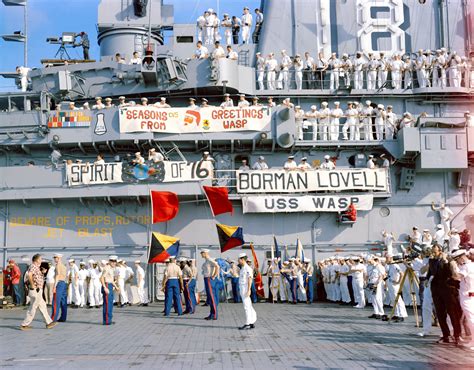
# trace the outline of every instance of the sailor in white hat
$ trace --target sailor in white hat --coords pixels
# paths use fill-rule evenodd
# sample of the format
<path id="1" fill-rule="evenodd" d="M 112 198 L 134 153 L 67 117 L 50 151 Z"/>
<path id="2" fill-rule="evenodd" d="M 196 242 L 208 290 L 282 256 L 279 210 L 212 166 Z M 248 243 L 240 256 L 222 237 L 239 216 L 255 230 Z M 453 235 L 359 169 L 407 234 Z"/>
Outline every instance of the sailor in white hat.
<path id="1" fill-rule="evenodd" d="M 378 64 L 377 68 L 378 72 L 377 88 L 382 90 L 385 86 L 387 79 L 388 72 L 389 62 L 386 57 L 385 58 L 384 52 L 380 52 L 379 59 L 377 60 Z"/>
<path id="2" fill-rule="evenodd" d="M 319 111 L 319 124 L 320 128 L 319 129 L 320 139 L 327 142 L 328 138 L 329 128 L 331 111 L 328 107 L 328 102 L 325 101 L 321 103 L 321 108 Z"/>
<path id="3" fill-rule="evenodd" d="M 376 167 L 374 157 L 373 155 L 369 155 L 368 158 L 368 160 L 366 166 L 369 169 L 375 169 Z"/>
<path id="4" fill-rule="evenodd" d="M 449 238 L 449 252 L 451 252 L 459 248 L 461 240 L 460 241 L 460 236 L 458 230 L 455 228 L 451 228 L 447 235 Z"/>
<path id="5" fill-rule="evenodd" d="M 368 60 L 366 65 L 367 71 L 367 89 L 370 90 L 375 90 L 376 88 L 377 70 L 379 66 L 379 63 L 375 55 L 374 55 L 370 53 L 368 55 Z"/>
<path id="6" fill-rule="evenodd" d="M 142 97 L 140 100 L 141 102 L 141 106 L 147 106 L 148 104 L 148 99 L 146 97 Z"/>
<path id="7" fill-rule="evenodd" d="M 438 224 L 435 229 L 434 240 L 436 243 L 442 247 L 444 246 L 445 242 L 447 236 L 443 225 L 442 224 Z"/>
<path id="8" fill-rule="evenodd" d="M 429 229 L 423 229 L 422 238 L 422 244 L 423 248 L 425 248 L 430 247 L 432 243 L 432 239 L 433 239 Z"/>
<path id="9" fill-rule="evenodd" d="M 108 263 L 104 267 L 101 274 L 100 281 L 102 286 L 103 304 L 103 325 L 111 325 L 115 323 L 112 321 L 113 317 L 114 295 L 114 290 L 118 290 L 118 287 L 115 282 L 115 270 L 117 263 L 118 257 L 115 255 L 110 255 Z"/>
<path id="10" fill-rule="evenodd" d="M 221 26 L 224 30 L 224 34 L 225 40 L 226 45 L 231 45 L 232 43 L 232 22 L 228 13 L 224 13 L 223 15 L 223 19 L 221 21 Z"/>
<path id="11" fill-rule="evenodd" d="M 150 148 L 148 154 L 148 161 L 151 161 L 156 164 L 156 163 L 163 162 L 164 160 L 164 156 L 159 152 L 157 152 L 155 148 Z"/>
<path id="12" fill-rule="evenodd" d="M 460 303 L 466 322 L 472 333 L 474 330 L 474 263 L 469 259 L 465 250 L 464 249 L 460 249 L 454 252 L 451 256 L 457 265 L 457 275 L 460 279 L 459 295 Z M 474 351 L 474 341 L 472 340 L 464 346 L 469 350 Z"/>
<path id="13" fill-rule="evenodd" d="M 191 97 L 187 100 L 189 101 L 189 105 L 187 107 L 188 109 L 192 109 L 194 110 L 198 108 L 199 107 L 195 104 L 196 100 L 195 98 Z"/>
<path id="14" fill-rule="evenodd" d="M 250 12 L 248 7 L 244 7 L 243 12 L 241 19 L 242 29 L 242 34 L 243 44 L 249 44 L 250 42 L 251 28 L 252 28 L 253 18 L 252 14 Z"/>
<path id="15" fill-rule="evenodd" d="M 311 105 L 310 110 L 305 112 L 305 116 L 307 125 L 312 128 L 312 140 L 314 141 L 318 140 L 318 125 L 317 120 L 319 116 L 319 113 L 316 105 Z"/>
<path id="16" fill-rule="evenodd" d="M 388 293 L 391 306 L 393 306 L 398 292 L 400 288 L 400 284 L 402 279 L 403 273 L 402 267 L 397 263 L 392 263 L 393 261 L 392 255 L 387 254 L 386 258 L 387 268 L 387 277 Z M 407 311 L 402 297 L 400 296 L 394 309 L 394 314 L 391 319 L 392 322 L 403 322 L 406 317 L 408 317 Z"/>
<path id="17" fill-rule="evenodd" d="M 119 99 L 118 107 L 121 108 L 125 107 L 129 105 L 130 104 L 126 103 L 126 100 L 125 96 L 119 96 L 118 101 Z"/>
<path id="18" fill-rule="evenodd" d="M 265 61 L 265 66 L 267 74 L 266 78 L 267 84 L 267 89 L 270 90 L 275 90 L 276 86 L 275 84 L 276 78 L 276 70 L 279 65 L 279 64 L 273 53 L 269 53 Z"/>
<path id="19" fill-rule="evenodd" d="M 241 330 L 246 330 L 255 328 L 255 323 L 257 319 L 257 315 L 252 305 L 251 294 L 251 290 L 253 278 L 253 269 L 248 265 L 247 261 L 248 257 L 247 257 L 246 253 L 241 253 L 238 260 L 240 269 L 239 278 L 239 290 L 242 301 L 244 307 L 245 315 L 245 324 L 238 329 Z"/>
<path id="20" fill-rule="evenodd" d="M 133 164 L 136 165 L 143 165 L 145 163 L 145 159 L 142 156 L 140 152 L 136 152 L 135 154 L 135 158 L 132 161 Z"/>
<path id="21" fill-rule="evenodd" d="M 224 93 L 224 99 L 222 103 L 220 105 L 221 108 L 233 107 L 234 105 L 232 98 L 231 99 L 230 94 L 226 93 L 225 95 Z"/>
<path id="22" fill-rule="evenodd" d="M 89 272 L 87 268 L 86 270 L 86 266 L 85 262 L 81 261 L 79 265 L 78 278 L 78 292 L 79 296 L 78 303 L 79 307 L 82 308 L 86 305 L 87 301 L 87 297 L 88 285 L 87 279 L 89 278 Z"/>
<path id="23" fill-rule="evenodd" d="M 341 74 L 343 78 L 345 88 L 350 88 L 351 82 L 350 75 L 351 77 L 353 66 L 352 62 L 349 58 L 349 56 L 347 53 L 343 53 L 341 60 L 340 59 Z"/>
<path id="24" fill-rule="evenodd" d="M 254 164 L 252 167 L 253 170 L 265 170 L 269 169 L 269 167 L 267 163 L 265 161 L 265 157 L 263 156 L 259 156 L 258 161 L 254 163 Z"/>
<path id="25" fill-rule="evenodd" d="M 215 40 L 214 37 L 215 36 L 214 31 L 216 24 L 216 20 L 217 18 L 212 8 L 209 8 L 205 14 L 205 25 L 206 33 L 205 44 L 208 45 L 213 45 Z"/>
<path id="26" fill-rule="evenodd" d="M 206 11 L 198 17 L 196 21 L 197 33 L 198 33 L 197 40 L 201 42 L 207 41 L 203 39 L 206 36 L 205 32 L 206 26 L 206 21 L 207 11 Z"/>
<path id="27" fill-rule="evenodd" d="M 295 108 L 295 121 L 296 129 L 297 133 L 296 136 L 298 140 L 303 140 L 304 136 L 303 137 L 304 131 L 304 122 L 305 114 L 300 105 L 296 105 Z"/>
<path id="28" fill-rule="evenodd" d="M 211 106 L 207 103 L 209 103 L 209 100 L 205 98 L 201 98 L 201 103 L 200 108 L 206 108 Z"/>
<path id="29" fill-rule="evenodd" d="M 167 101 L 166 97 L 162 97 L 161 96 L 160 101 L 157 102 L 153 105 L 159 108 L 171 108 L 171 107 L 167 102 Z"/>
<path id="30" fill-rule="evenodd" d="M 340 60 L 337 57 L 337 53 L 333 52 L 328 60 L 327 64 L 327 68 L 329 72 L 330 78 L 330 89 L 332 90 L 336 89 L 336 91 L 339 87 L 339 80 L 340 76 L 341 64 Z"/>
<path id="31" fill-rule="evenodd" d="M 325 155 L 324 158 L 324 162 L 320 164 L 320 169 L 327 170 L 334 170 L 336 167 L 334 163 L 331 159 L 330 155 Z"/>
<path id="32" fill-rule="evenodd" d="M 384 105 L 380 104 L 378 104 L 376 109 L 375 112 L 375 118 L 376 140 L 380 141 L 384 139 L 384 130 L 385 126 L 386 114 Z"/>
<path id="33" fill-rule="evenodd" d="M 68 287 L 67 302 L 69 304 L 73 304 L 74 309 L 80 305 L 80 300 L 78 282 L 78 275 L 79 269 L 75 262 L 75 258 L 71 258 L 68 260 L 67 279 L 68 283 L 69 283 Z"/>
<path id="34" fill-rule="evenodd" d="M 249 107 L 250 103 L 246 100 L 246 98 L 245 94 L 239 94 L 239 98 L 238 105 L 239 108 L 244 108 Z"/>
<path id="35" fill-rule="evenodd" d="M 359 257 L 355 256 L 353 259 L 353 264 L 350 268 L 349 272 L 352 276 L 352 284 L 354 295 L 354 299 L 357 304 L 353 307 L 362 309 L 366 306 L 366 301 L 364 289 L 364 276 L 367 272 L 366 266 L 364 265 Z"/>
<path id="36" fill-rule="evenodd" d="M 434 202 L 432 202 L 431 207 L 433 211 L 438 212 L 440 216 L 441 222 L 444 228 L 445 234 L 448 234 L 451 228 L 451 221 L 454 215 L 454 213 L 446 204 L 442 202 L 439 206 L 436 206 Z"/>
<path id="37" fill-rule="evenodd" d="M 366 140 L 371 141 L 373 140 L 372 129 L 372 120 L 371 118 L 374 114 L 373 110 L 372 103 L 370 100 L 366 100 L 368 101 L 365 101 L 365 105 L 362 109 L 361 111 L 361 115 L 363 126 L 363 139 Z"/>
<path id="38" fill-rule="evenodd" d="M 301 58 L 300 54 L 296 54 L 293 61 L 293 66 L 295 73 L 296 90 L 301 91 L 303 87 L 303 70 L 304 64 Z"/>
<path id="39" fill-rule="evenodd" d="M 298 165 L 298 169 L 304 171 L 310 170 L 312 169 L 311 165 L 307 162 L 307 157 L 302 157 L 301 160 L 300 164 Z"/>
<path id="40" fill-rule="evenodd" d="M 254 96 L 250 99 L 252 100 L 251 106 L 254 107 L 262 106 L 263 105 L 258 102 L 259 100 L 260 99 L 256 96 Z"/>
<path id="41" fill-rule="evenodd" d="M 201 256 L 205 261 L 202 266 L 202 274 L 204 279 L 204 283 L 206 294 L 206 302 L 210 308 L 210 314 L 204 319 L 209 320 L 218 320 L 218 305 L 219 301 L 218 290 L 218 283 L 217 278 L 219 274 L 219 266 L 215 260 L 209 256 L 209 249 L 201 249 Z"/>
<path id="42" fill-rule="evenodd" d="M 263 91 L 264 87 L 264 75 L 265 71 L 266 63 L 265 59 L 262 56 L 260 52 L 256 52 L 256 66 L 258 89 Z"/>
<path id="43" fill-rule="evenodd" d="M 287 54 L 286 50 L 281 50 L 281 58 L 282 58 L 280 62 L 280 70 L 278 78 L 277 89 L 283 89 L 287 90 L 290 88 L 289 81 L 289 68 L 290 68 L 292 64 L 292 60 L 291 59 Z"/>
<path id="44" fill-rule="evenodd" d="M 348 140 L 347 134 L 347 130 L 349 130 L 349 140 L 353 141 L 356 140 L 360 140 L 360 130 L 358 122 L 358 112 L 353 102 L 349 102 L 345 114 L 347 118 L 345 123 L 344 123 L 342 131 L 344 140 Z"/>
<path id="45" fill-rule="evenodd" d="M 335 103 L 334 101 L 334 107 L 331 111 L 331 119 L 329 131 L 330 131 L 330 140 L 333 141 L 337 141 L 339 137 L 339 133 L 340 119 L 341 118 L 343 117 L 344 113 L 340 107 L 340 102 L 336 101 Z"/>
<path id="46" fill-rule="evenodd" d="M 98 266 L 97 262 L 92 259 L 88 261 L 89 266 L 88 269 L 89 285 L 88 290 L 89 304 L 89 308 L 99 307 L 102 303 L 101 287 L 100 278 L 101 272 Z"/>
<path id="47" fill-rule="evenodd" d="M 140 302 L 139 305 L 142 306 L 148 306 L 148 299 L 147 294 L 145 290 L 145 272 L 141 265 L 141 261 L 140 260 L 136 260 L 134 261 L 135 267 L 135 274 L 137 285 L 137 289 L 138 297 Z"/>
<path id="48" fill-rule="evenodd" d="M 283 168 L 288 171 L 292 171 L 297 169 L 297 165 L 295 161 L 294 162 L 294 157 L 293 155 L 289 155 L 287 160 L 284 164 Z"/>
<path id="49" fill-rule="evenodd" d="M 102 98 L 98 96 L 99 97 L 95 97 L 95 103 L 92 107 L 93 110 L 97 110 L 104 109 L 105 107 L 105 106 L 102 102 Z"/>

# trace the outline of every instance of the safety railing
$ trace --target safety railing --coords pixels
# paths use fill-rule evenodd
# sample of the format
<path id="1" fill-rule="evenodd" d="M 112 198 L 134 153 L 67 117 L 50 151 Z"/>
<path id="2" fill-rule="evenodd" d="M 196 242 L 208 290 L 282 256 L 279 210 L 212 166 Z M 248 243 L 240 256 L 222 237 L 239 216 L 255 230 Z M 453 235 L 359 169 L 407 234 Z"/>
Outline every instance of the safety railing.
<path id="1" fill-rule="evenodd" d="M 285 91 L 300 90 L 338 90 L 345 91 L 354 89 L 376 91 L 396 89 L 408 89 L 425 88 L 430 89 L 459 88 L 470 89 L 474 88 L 474 81 L 471 76 L 474 68 L 470 68 L 452 75 L 448 68 L 446 77 L 436 77 L 431 71 L 427 71 L 426 76 L 423 81 L 419 73 L 415 70 L 407 72 L 400 72 L 396 76 L 391 71 L 383 72 L 376 71 L 374 77 L 366 71 L 355 73 L 354 71 L 346 72 L 326 70 L 324 71 L 315 71 L 303 70 L 300 75 L 292 69 L 286 72 L 278 71 L 273 74 L 269 74 L 268 71 L 264 71 L 263 75 L 257 71 L 256 76 L 256 88 L 259 90 L 281 90 Z"/>

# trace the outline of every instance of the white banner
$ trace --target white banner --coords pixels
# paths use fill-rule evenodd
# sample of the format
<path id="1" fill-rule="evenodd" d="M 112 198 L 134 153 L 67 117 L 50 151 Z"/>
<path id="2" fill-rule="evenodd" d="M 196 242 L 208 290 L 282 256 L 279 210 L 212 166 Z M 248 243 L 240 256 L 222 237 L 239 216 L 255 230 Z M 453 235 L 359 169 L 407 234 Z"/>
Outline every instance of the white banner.
<path id="1" fill-rule="evenodd" d="M 163 182 L 175 182 L 194 181 L 198 181 L 212 178 L 212 174 L 211 167 L 209 167 L 210 162 L 194 162 L 190 163 L 183 161 L 164 161 L 165 176 L 164 177 Z"/>
<path id="2" fill-rule="evenodd" d="M 134 106 L 121 108 L 119 116 L 120 133 L 147 132 L 178 133 L 232 132 L 239 131 L 262 131 L 266 126 L 270 124 L 271 118 L 269 110 L 264 107 L 232 108 L 223 108 L 217 107 L 201 108 L 194 110 L 186 108 L 159 108 L 152 106 Z"/>
<path id="3" fill-rule="evenodd" d="M 115 163 L 93 164 L 86 163 L 84 164 L 70 164 L 66 166 L 66 176 L 69 186 L 105 184 L 112 183 L 122 182 L 122 163 Z"/>
<path id="4" fill-rule="evenodd" d="M 339 195 L 325 196 L 251 196 L 242 198 L 243 209 L 243 213 L 280 213 L 303 212 L 340 212 L 345 211 L 350 204 L 354 203 L 357 210 L 365 211 L 373 209 L 373 195 L 349 195 L 345 196 Z"/>
<path id="5" fill-rule="evenodd" d="M 238 193 L 290 193 L 323 191 L 347 191 L 354 190 L 377 191 L 384 192 L 388 190 L 387 177 L 387 173 L 386 169 L 365 169 L 360 169 L 318 170 L 298 171 L 287 171 L 282 169 L 274 170 L 237 171 L 237 187 Z"/>

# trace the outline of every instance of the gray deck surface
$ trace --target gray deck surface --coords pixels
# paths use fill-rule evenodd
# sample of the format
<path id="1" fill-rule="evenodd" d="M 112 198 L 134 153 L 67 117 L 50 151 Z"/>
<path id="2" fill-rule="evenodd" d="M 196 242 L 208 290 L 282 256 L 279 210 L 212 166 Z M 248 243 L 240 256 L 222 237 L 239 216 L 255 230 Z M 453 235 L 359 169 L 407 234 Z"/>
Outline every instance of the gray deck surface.
<path id="1" fill-rule="evenodd" d="M 46 330 L 38 312 L 33 329 L 27 332 L 20 331 L 18 327 L 25 315 L 25 309 L 0 310 L 0 368 L 50 368 L 115 369 L 119 368 L 214 369 L 254 368 L 263 369 L 275 368 L 279 369 L 346 368 L 354 369 L 377 368 L 391 369 L 474 368 L 474 352 L 448 345 L 434 344 L 440 333 L 439 328 L 434 328 L 432 337 L 416 338 L 413 315 L 403 323 L 391 324 L 367 318 L 372 312 L 370 307 L 362 310 L 330 304 L 297 305 L 260 303 L 255 305 L 258 317 L 256 330 L 238 331 L 243 319 L 243 308 L 241 304 L 219 304 L 219 321 L 209 321 L 202 320 L 208 313 L 208 307 L 199 307 L 195 315 L 179 317 L 173 314 L 169 319 L 162 316 L 163 305 L 158 303 L 147 307 L 114 308 L 114 325 L 107 327 L 101 325 L 101 309 L 69 309 L 68 323 L 60 323 L 54 329 Z"/>

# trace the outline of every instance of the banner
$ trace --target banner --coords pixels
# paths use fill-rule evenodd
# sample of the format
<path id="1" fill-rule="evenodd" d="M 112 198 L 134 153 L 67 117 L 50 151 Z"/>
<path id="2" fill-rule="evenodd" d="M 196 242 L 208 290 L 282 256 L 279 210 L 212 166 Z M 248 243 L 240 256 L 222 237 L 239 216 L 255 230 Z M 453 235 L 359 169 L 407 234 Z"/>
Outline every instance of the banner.
<path id="1" fill-rule="evenodd" d="M 105 184 L 122 182 L 122 163 L 114 163 L 94 164 L 84 163 L 86 164 L 79 163 L 81 164 L 70 164 L 66 166 L 66 178 L 69 186 Z"/>
<path id="2" fill-rule="evenodd" d="M 212 178 L 213 175 L 208 166 L 208 162 L 164 161 L 160 162 L 154 163 L 146 163 L 142 165 L 135 165 L 131 163 L 124 164 L 123 171 L 123 181 L 136 183 L 137 182 L 156 183 L 179 182 L 199 181 Z"/>
<path id="3" fill-rule="evenodd" d="M 147 132 L 178 133 L 232 132 L 239 131 L 262 131 L 266 126 L 270 124 L 271 118 L 269 110 L 264 107 L 230 108 L 211 107 L 194 110 L 186 108 L 159 108 L 152 106 L 134 106 L 130 107 L 125 107 L 120 109 L 119 119 L 120 133 Z"/>
<path id="4" fill-rule="evenodd" d="M 301 171 L 273 170 L 237 171 L 237 189 L 238 193 L 290 193 L 322 191 L 341 191 L 356 190 L 377 191 L 386 192 L 388 189 L 386 169 L 363 169 L 318 170 Z"/>
<path id="5" fill-rule="evenodd" d="M 350 203 L 354 203 L 357 210 L 362 211 L 372 210 L 373 204 L 373 195 L 369 194 L 365 195 L 351 195 L 345 196 L 341 195 L 327 196 L 251 196 L 242 198 L 243 209 L 243 213 L 280 213 L 303 212 L 341 212 L 346 210 Z"/>

